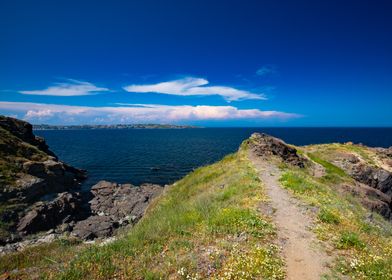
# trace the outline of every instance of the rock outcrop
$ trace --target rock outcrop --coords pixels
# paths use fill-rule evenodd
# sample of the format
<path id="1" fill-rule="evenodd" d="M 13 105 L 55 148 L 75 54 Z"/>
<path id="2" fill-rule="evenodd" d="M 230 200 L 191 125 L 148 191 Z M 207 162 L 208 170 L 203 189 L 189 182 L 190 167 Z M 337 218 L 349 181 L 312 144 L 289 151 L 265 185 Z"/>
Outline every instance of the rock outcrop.
<path id="1" fill-rule="evenodd" d="M 341 153 L 336 153 L 331 162 L 343 170 L 358 183 L 351 187 L 351 191 L 359 196 L 363 205 L 372 210 L 380 214 L 387 219 L 392 219 L 392 173 L 389 171 L 373 163 L 368 162 L 357 155 L 345 152 L 339 152 Z M 384 153 L 390 149 L 376 148 L 375 150 L 382 159 L 388 156 Z M 349 189 L 347 186 L 343 189 Z"/>
<path id="2" fill-rule="evenodd" d="M 277 156 L 287 163 L 301 168 L 305 167 L 307 160 L 303 157 L 298 154 L 296 148 L 292 147 L 287 144 L 282 140 L 268 135 L 263 133 L 253 133 L 249 139 L 249 146 L 252 151 L 258 156 L 270 156 L 272 155 Z"/>
<path id="3" fill-rule="evenodd" d="M 23 239 L 18 242 L 8 244 L 0 248 L 0 255 L 6 253 L 22 249 L 28 246 L 42 243 L 51 242 L 60 236 L 69 235 L 82 240 L 92 240 L 98 238 L 107 238 L 115 234 L 118 229 L 125 226 L 136 224 L 143 216 L 150 202 L 162 192 L 163 187 L 153 184 L 144 184 L 138 187 L 130 184 L 118 184 L 105 181 L 101 181 L 92 187 L 91 191 L 86 193 L 68 192 L 57 194 L 56 197 L 43 201 L 36 202 L 19 221 L 17 227 L 17 231 L 22 237 L 31 234 L 40 233 L 35 238 Z"/>
<path id="4" fill-rule="evenodd" d="M 10 117 L 0 116 L 0 127 L 9 132 L 24 142 L 36 147 L 40 150 L 49 155 L 56 157 L 54 153 L 50 151 L 48 146 L 43 138 L 34 135 L 32 131 L 32 126 L 30 123 L 13 118 Z"/>
<path id="5" fill-rule="evenodd" d="M 58 160 L 54 153 L 50 151 L 44 139 L 34 136 L 30 123 L 11 118 L 0 116 L 0 222 L 0 245 L 9 244 L 0 248 L 0 253 L 19 249 L 31 244 L 53 240 L 58 235 L 69 233 L 83 240 L 110 237 L 119 227 L 136 223 L 143 215 L 149 203 L 163 190 L 160 185 L 146 184 L 136 187 L 130 184 L 120 184 L 102 181 L 93 186 L 90 191 L 80 193 L 80 183 L 85 177 L 85 171 L 74 168 Z M 37 237 L 25 239 L 32 234 L 38 234 Z"/>
<path id="6" fill-rule="evenodd" d="M 376 212 L 383 216 L 384 218 L 388 219 L 392 219 L 392 201 L 390 196 L 384 193 L 379 190 L 362 183 L 357 183 L 352 184 L 345 184 L 341 185 L 339 189 L 345 192 L 349 192 L 353 194 L 360 199 L 360 201 L 364 206 L 372 211 Z"/>
<path id="7" fill-rule="evenodd" d="M 44 201 L 37 202 L 25 216 L 21 218 L 17 226 L 17 232 L 25 235 L 42 231 L 46 231 L 50 229 L 56 228 L 59 224 L 70 223 L 71 221 L 75 221 L 75 218 L 80 215 L 80 211 L 82 211 L 82 202 L 81 195 L 77 193 L 64 192 L 59 194 L 55 199 L 46 202 Z"/>
<path id="8" fill-rule="evenodd" d="M 61 196 L 58 200 L 48 205 L 37 205 L 36 203 L 49 196 L 55 197 L 58 193 L 71 191 L 77 189 L 80 185 L 81 181 L 86 177 L 86 172 L 70 166 L 58 160 L 54 153 L 50 151 L 44 139 L 36 136 L 33 133 L 31 124 L 23 121 L 8 117 L 0 116 L 0 245 L 18 240 L 25 234 L 32 232 L 43 224 L 47 227 L 53 225 L 54 221 L 50 221 L 50 214 L 46 217 L 41 217 L 41 213 L 46 212 L 58 212 L 56 209 L 65 197 Z M 26 211 L 30 214 L 29 218 L 24 217 Z M 63 201 L 65 206 L 68 202 Z M 31 220 L 32 224 L 26 221 Z M 49 208 L 44 210 L 45 206 Z M 41 218 L 41 222 L 37 221 Z"/>
<path id="9" fill-rule="evenodd" d="M 120 226 L 136 223 L 143 215 L 150 201 L 162 192 L 162 187 L 158 185 L 148 184 L 144 184 L 139 187 L 136 187 L 130 184 L 118 184 L 105 181 L 101 181 L 91 188 L 91 192 L 93 197 L 89 202 L 90 210 L 91 214 L 87 219 L 77 222 L 73 230 L 72 234 L 82 239 L 92 239 L 98 237 L 108 237 Z"/>

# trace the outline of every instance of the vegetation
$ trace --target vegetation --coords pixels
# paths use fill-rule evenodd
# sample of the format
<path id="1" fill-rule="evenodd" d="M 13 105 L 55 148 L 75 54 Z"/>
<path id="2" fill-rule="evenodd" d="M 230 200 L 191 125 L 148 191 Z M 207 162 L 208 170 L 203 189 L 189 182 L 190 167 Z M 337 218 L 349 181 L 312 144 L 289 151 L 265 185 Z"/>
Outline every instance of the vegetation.
<path id="1" fill-rule="evenodd" d="M 41 160 L 46 159 L 47 155 L 35 147 L 24 142 L 6 130 L 0 127 L 0 241 L 10 237 L 10 228 L 15 227 L 15 218 L 18 212 L 26 207 L 26 204 L 18 202 L 17 200 L 13 201 L 2 201 L 1 196 L 3 192 L 9 191 L 15 188 L 15 181 L 17 178 L 17 174 L 21 168 L 19 163 L 26 159 L 35 160 Z"/>
<path id="2" fill-rule="evenodd" d="M 3 191 L 4 186 L 8 185 L 12 186 L 15 180 L 16 174 L 19 170 L 16 163 L 24 159 L 35 160 L 43 160 L 48 156 L 43 152 L 36 147 L 24 142 L 6 130 L 0 127 L 0 192 Z"/>
<path id="3" fill-rule="evenodd" d="M 57 245 L 53 248 L 37 247 L 35 251 L 42 255 L 42 259 L 31 258 L 21 253 L 11 256 L 0 258 L 0 267 L 7 271 L 19 267 L 38 267 L 47 279 L 164 279 L 169 277 L 177 279 L 283 279 L 285 275 L 283 262 L 280 257 L 278 248 L 274 245 L 275 229 L 269 218 L 261 215 L 257 210 L 259 203 L 266 200 L 262 184 L 246 156 L 245 152 L 241 150 L 210 166 L 200 168 L 166 189 L 165 193 L 150 206 L 147 214 L 135 227 L 112 243 L 102 246 L 96 245 L 85 248 L 73 247 L 73 253 L 78 255 L 69 263 Z M 51 258 L 57 264 L 47 265 L 44 258 Z M 12 260 L 19 259 L 18 263 Z"/>
<path id="4" fill-rule="evenodd" d="M 319 151 L 315 151 L 315 146 L 311 146 L 307 156 L 325 168 L 326 174 L 321 178 L 314 178 L 308 170 L 301 170 L 285 167 L 281 180 L 283 186 L 292 191 L 295 196 L 310 205 L 319 209 L 315 219 L 317 225 L 314 229 L 318 237 L 328 245 L 328 250 L 337 256 L 334 267 L 335 277 L 341 278 L 335 275 L 344 275 L 354 279 L 392 279 L 392 225 L 380 216 L 365 209 L 352 194 L 346 193 L 339 189 L 339 182 L 346 182 L 350 180 L 344 171 L 327 161 L 325 157 L 330 156 Z M 316 147 L 325 150 L 342 150 L 346 149 L 345 145 L 332 144 L 333 148 L 323 144 Z M 356 146 L 355 152 L 359 153 L 360 146 Z M 362 154 L 368 153 L 364 150 Z M 320 156 L 324 156 L 323 160 Z"/>
<path id="5" fill-rule="evenodd" d="M 167 188 L 162 196 L 153 201 L 143 219 L 133 229 L 126 229 L 113 243 L 88 245 L 69 240 L 59 240 L 52 243 L 28 248 L 23 251 L 0 257 L 0 274 L 12 271 L 10 279 L 28 279 L 35 278 L 71 280 L 78 279 L 285 279 L 285 267 L 279 249 L 276 245 L 276 230 L 270 217 L 262 215 L 259 210 L 260 204 L 268 202 L 262 183 L 247 157 L 246 141 L 238 152 L 212 165 L 200 168 Z M 330 255 L 335 257 L 331 274 L 325 279 L 392 279 L 392 225 L 377 214 L 371 213 L 360 204 L 358 198 L 339 187 L 343 184 L 349 184 L 354 181 L 340 168 L 333 163 L 333 158 L 337 153 L 348 152 L 361 156 L 361 160 L 375 161 L 371 152 L 360 146 L 336 144 L 302 147 L 300 153 L 325 168 L 325 174 L 319 178 L 313 176 L 309 166 L 302 170 L 285 164 L 279 165 L 283 171 L 280 182 L 300 200 L 316 211 L 308 211 L 315 222 L 314 232 L 323 243 Z"/>

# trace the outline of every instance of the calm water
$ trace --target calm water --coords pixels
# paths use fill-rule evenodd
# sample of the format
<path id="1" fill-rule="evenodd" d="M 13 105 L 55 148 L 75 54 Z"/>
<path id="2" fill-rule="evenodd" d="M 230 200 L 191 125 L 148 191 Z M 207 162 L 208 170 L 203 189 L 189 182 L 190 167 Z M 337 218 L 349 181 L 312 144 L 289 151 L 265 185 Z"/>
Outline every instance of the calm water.
<path id="1" fill-rule="evenodd" d="M 146 182 L 163 184 L 172 182 L 182 177 L 193 169 L 216 161 L 228 154 L 237 150 L 240 143 L 254 132 L 264 132 L 283 139 L 287 142 L 298 145 L 351 141 L 355 143 L 361 143 L 371 146 L 387 147 L 392 146 L 392 128 L 207 128 L 205 129 L 191 129 L 177 130 L 173 129 L 161 130 L 138 129 L 122 130 L 76 130 L 54 131 L 35 131 L 36 134 L 45 137 L 51 149 L 64 161 L 74 166 L 88 170 L 89 177 L 84 186 L 87 188 L 98 181 L 103 179 L 120 183 L 130 182 L 137 185 Z"/>

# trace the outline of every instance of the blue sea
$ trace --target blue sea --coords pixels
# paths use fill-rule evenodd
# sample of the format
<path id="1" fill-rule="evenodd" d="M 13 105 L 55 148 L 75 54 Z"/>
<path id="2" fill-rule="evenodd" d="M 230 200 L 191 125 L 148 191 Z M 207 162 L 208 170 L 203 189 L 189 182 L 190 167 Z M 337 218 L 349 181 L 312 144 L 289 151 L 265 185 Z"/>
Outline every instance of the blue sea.
<path id="1" fill-rule="evenodd" d="M 300 145 L 351 141 L 355 143 L 362 143 L 369 146 L 387 147 L 392 146 L 392 128 L 202 128 L 198 129 L 138 129 L 116 130 L 69 130 L 35 131 L 37 135 L 44 137 L 52 150 L 58 155 L 60 159 L 74 166 L 88 171 L 88 177 L 83 187 L 87 189 L 100 180 L 107 180 L 122 183 L 128 182 L 137 185 L 146 182 L 162 184 L 167 184 L 177 180 L 196 168 L 205 165 L 218 161 L 226 155 L 237 150 L 241 142 L 255 132 L 263 132 L 283 139 L 288 143 Z"/>

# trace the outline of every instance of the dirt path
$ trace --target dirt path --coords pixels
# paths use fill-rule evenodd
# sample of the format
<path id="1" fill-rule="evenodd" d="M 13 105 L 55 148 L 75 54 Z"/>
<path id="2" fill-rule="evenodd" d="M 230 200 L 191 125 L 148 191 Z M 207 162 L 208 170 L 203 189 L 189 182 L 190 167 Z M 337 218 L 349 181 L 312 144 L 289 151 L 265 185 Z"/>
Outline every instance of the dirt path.
<path id="1" fill-rule="evenodd" d="M 298 204 L 297 200 L 290 195 L 279 183 L 280 171 L 277 166 L 270 162 L 267 163 L 260 158 L 251 154 L 250 158 L 257 170 L 261 179 L 266 187 L 267 194 L 271 200 L 270 205 L 275 211 L 273 215 L 277 227 L 279 240 L 283 248 L 283 252 L 287 267 L 287 280 L 315 280 L 320 279 L 323 274 L 327 272 L 326 264 L 328 263 L 328 257 L 317 245 L 317 240 L 313 232 L 310 231 L 311 221 L 304 211 Z"/>

